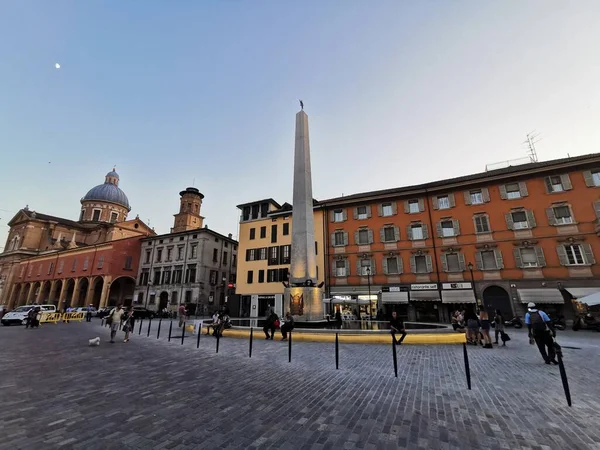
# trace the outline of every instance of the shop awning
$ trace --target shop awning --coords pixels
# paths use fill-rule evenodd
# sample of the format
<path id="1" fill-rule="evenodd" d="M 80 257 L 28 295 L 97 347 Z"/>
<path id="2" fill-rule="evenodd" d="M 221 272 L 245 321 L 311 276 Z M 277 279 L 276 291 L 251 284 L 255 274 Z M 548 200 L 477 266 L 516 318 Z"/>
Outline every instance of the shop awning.
<path id="1" fill-rule="evenodd" d="M 410 291 L 410 301 L 425 301 L 440 302 L 439 293 L 436 289 L 436 291 Z"/>
<path id="2" fill-rule="evenodd" d="M 369 304 L 369 300 L 364 299 L 366 300 L 361 299 L 359 300 L 355 299 L 351 299 L 329 298 L 325 298 L 324 297 L 323 302 L 327 304 L 331 303 L 332 304 L 358 304 L 356 303 L 363 305 Z"/>
<path id="3" fill-rule="evenodd" d="M 382 292 L 381 297 L 383 304 L 394 304 L 403 303 L 407 304 L 409 301 L 408 296 L 408 292 Z"/>
<path id="4" fill-rule="evenodd" d="M 573 298 L 577 299 L 581 298 L 600 292 L 600 288 L 572 288 L 568 287 L 570 288 L 565 288 L 566 291 L 570 293 Z"/>
<path id="5" fill-rule="evenodd" d="M 477 303 L 475 298 L 472 290 L 442 290 L 442 303 Z"/>
<path id="6" fill-rule="evenodd" d="M 521 303 L 526 303 L 533 302 L 537 304 L 564 304 L 564 300 L 562 295 L 558 289 L 549 289 L 518 289 L 517 291 L 520 297 Z"/>

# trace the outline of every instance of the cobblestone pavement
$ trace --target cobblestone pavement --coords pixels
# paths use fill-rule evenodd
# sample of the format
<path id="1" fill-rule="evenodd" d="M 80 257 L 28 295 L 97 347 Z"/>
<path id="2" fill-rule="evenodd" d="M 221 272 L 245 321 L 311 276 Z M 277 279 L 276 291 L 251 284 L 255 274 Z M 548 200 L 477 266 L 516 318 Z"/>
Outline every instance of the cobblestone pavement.
<path id="1" fill-rule="evenodd" d="M 558 337 L 564 348 L 574 405 L 567 408 L 557 367 L 545 365 L 534 347 L 528 345 L 525 333 L 513 331 L 508 347 L 491 350 L 469 347 L 473 388 L 467 391 L 461 346 L 403 346 L 398 348 L 399 374 L 394 378 L 391 346 L 345 344 L 340 347 L 340 370 L 335 370 L 334 345 L 319 343 L 294 343 L 291 364 L 286 343 L 265 340 L 256 332 L 252 358 L 248 358 L 248 341 L 221 338 L 219 353 L 215 353 L 216 338 L 203 336 L 197 350 L 195 337 L 187 337 L 182 346 L 180 338 L 167 342 L 168 322 L 162 322 L 160 339 L 156 339 L 157 323 L 152 324 L 151 337 L 146 337 L 147 321 L 128 343 L 107 343 L 108 329 L 94 323 L 47 325 L 30 331 L 20 327 L 0 327 L 0 449 L 205 449 L 223 448 L 340 449 L 589 449 L 600 448 L 600 333 L 566 332 Z M 87 340 L 98 335 L 102 340 L 100 347 L 88 347 Z"/>

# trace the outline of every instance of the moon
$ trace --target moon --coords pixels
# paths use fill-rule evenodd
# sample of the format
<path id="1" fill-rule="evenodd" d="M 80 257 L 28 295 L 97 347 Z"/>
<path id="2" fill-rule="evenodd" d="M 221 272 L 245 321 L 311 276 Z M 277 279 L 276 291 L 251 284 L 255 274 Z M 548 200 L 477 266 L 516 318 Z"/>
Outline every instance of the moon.
<path id="1" fill-rule="evenodd" d="M 56 69 L 60 69 L 60 67 L 61 67 L 59 63 L 55 63 L 55 67 Z"/>

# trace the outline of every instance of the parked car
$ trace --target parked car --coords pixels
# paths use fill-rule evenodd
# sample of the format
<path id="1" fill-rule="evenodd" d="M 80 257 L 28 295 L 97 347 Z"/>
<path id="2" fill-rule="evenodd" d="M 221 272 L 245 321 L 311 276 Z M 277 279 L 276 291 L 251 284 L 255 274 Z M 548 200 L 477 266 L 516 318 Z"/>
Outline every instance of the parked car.
<path id="1" fill-rule="evenodd" d="M 155 318 L 157 314 L 155 311 L 147 309 L 147 308 L 139 306 L 134 306 L 133 309 L 133 315 L 135 319 L 151 319 Z M 129 310 L 129 308 L 126 309 Z"/>
<path id="2" fill-rule="evenodd" d="M 27 324 L 27 316 L 30 310 L 35 307 L 38 306 L 40 307 L 42 312 L 48 312 L 53 313 L 57 311 L 55 305 L 47 305 L 31 305 L 21 306 L 10 312 L 4 315 L 1 320 L 2 325 L 6 326 L 14 324 L 23 325 Z"/>
<path id="3" fill-rule="evenodd" d="M 73 312 L 78 312 L 87 313 L 87 308 L 89 307 L 79 307 L 72 311 Z M 92 317 L 93 317 L 97 316 L 98 312 L 95 307 L 92 307 Z"/>

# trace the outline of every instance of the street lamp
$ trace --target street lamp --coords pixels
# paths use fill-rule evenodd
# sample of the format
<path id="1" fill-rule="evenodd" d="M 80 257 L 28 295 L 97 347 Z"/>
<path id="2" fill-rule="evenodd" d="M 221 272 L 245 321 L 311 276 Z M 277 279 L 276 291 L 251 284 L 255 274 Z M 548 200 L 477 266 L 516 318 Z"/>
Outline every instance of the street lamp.
<path id="1" fill-rule="evenodd" d="M 470 261 L 468 264 L 468 268 L 470 272 L 471 279 L 473 292 L 476 302 L 477 306 L 480 306 L 480 303 L 478 298 L 477 295 L 474 279 L 473 269 L 473 265 Z"/>
<path id="2" fill-rule="evenodd" d="M 366 268 L 368 279 L 368 291 L 369 303 L 369 307 L 370 311 L 369 312 L 369 317 L 371 321 L 372 310 L 371 299 L 370 276 L 371 272 L 371 271 L 370 267 L 368 267 Z"/>

